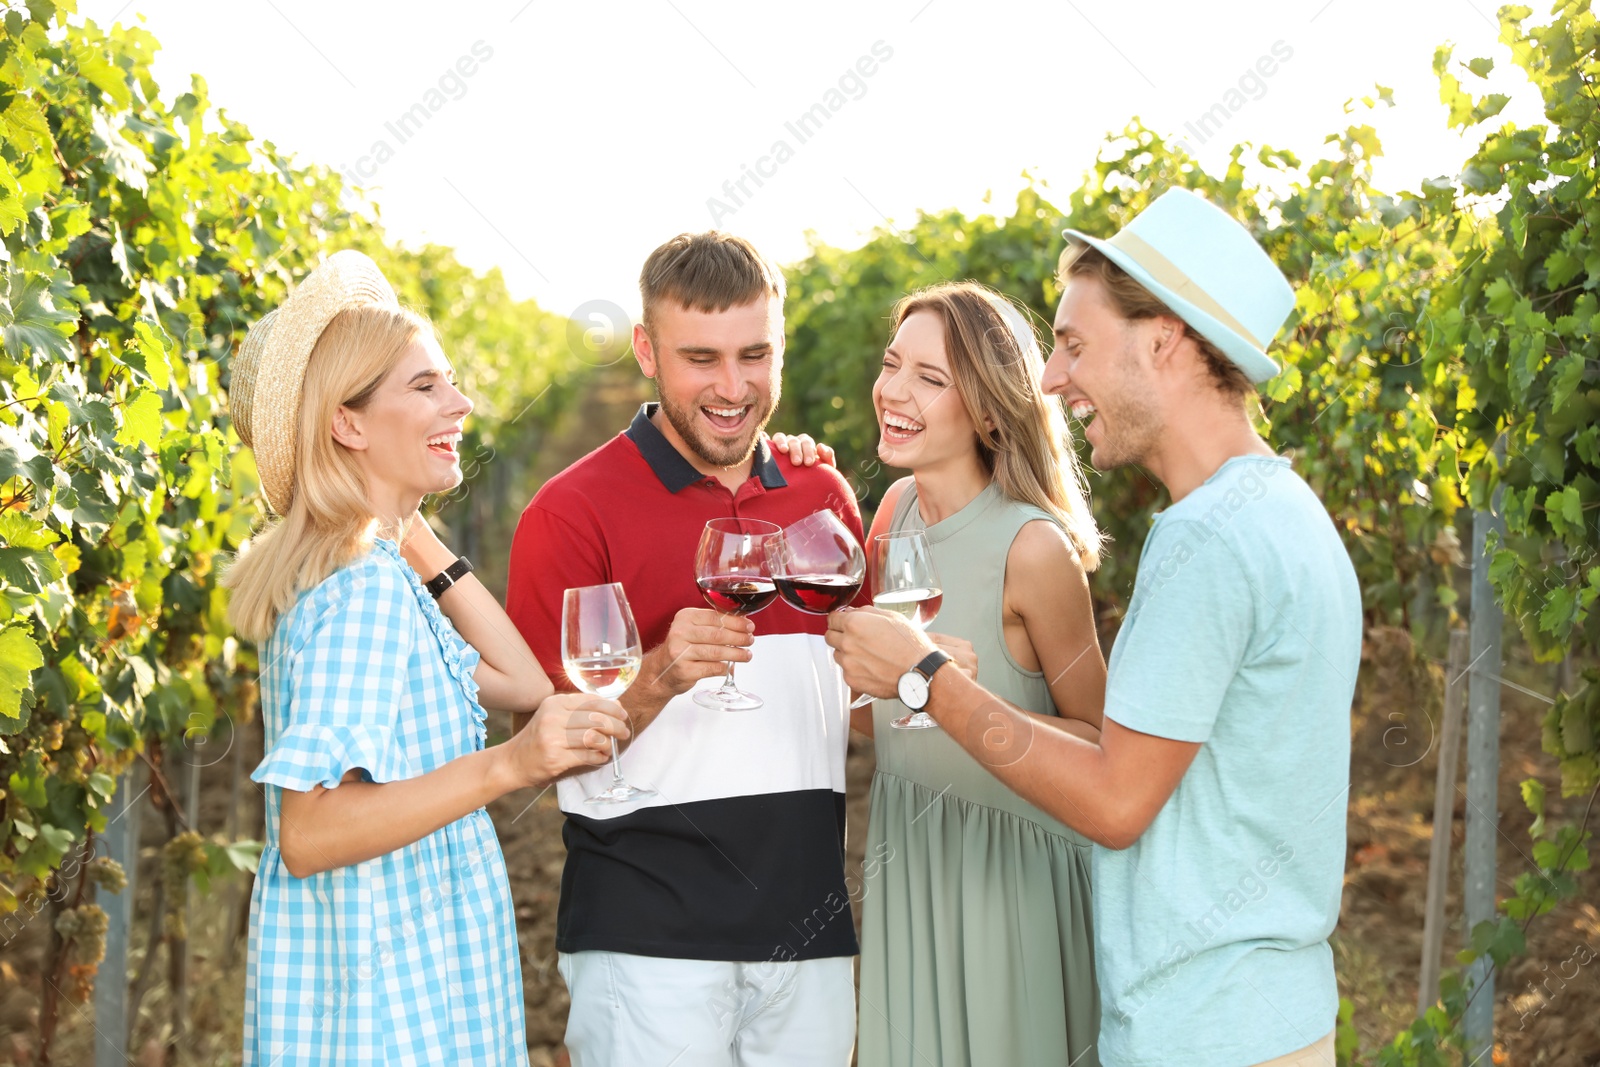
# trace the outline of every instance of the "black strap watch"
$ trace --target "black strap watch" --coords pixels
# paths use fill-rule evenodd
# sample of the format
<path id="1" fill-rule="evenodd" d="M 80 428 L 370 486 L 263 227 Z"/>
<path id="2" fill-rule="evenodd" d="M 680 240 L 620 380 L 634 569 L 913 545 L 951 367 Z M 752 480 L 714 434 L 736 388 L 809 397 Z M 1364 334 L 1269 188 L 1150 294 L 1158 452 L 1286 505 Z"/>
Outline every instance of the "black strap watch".
<path id="1" fill-rule="evenodd" d="M 469 560 L 464 556 L 460 556 L 447 568 L 434 578 L 425 583 L 425 587 L 436 600 L 454 584 L 474 569 Z"/>
<path id="2" fill-rule="evenodd" d="M 951 656 L 941 650 L 936 649 L 900 677 L 897 687 L 897 694 L 901 702 L 912 711 L 919 711 L 926 707 L 929 699 L 932 675 L 941 667 L 952 660 Z"/>

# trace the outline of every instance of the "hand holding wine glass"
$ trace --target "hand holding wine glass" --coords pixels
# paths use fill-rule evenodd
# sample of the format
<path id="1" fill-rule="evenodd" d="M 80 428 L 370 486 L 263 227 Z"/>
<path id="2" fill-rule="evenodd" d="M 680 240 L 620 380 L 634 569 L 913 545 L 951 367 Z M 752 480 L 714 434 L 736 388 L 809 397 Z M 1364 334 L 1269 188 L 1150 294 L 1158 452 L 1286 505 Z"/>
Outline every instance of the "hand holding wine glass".
<path id="1" fill-rule="evenodd" d="M 859 692 L 882 698 L 892 698 L 897 695 L 898 683 L 910 664 L 917 663 L 936 648 L 933 636 L 921 631 L 902 615 L 874 608 L 840 610 L 829 616 L 826 640 L 834 652 L 835 661 L 851 688 Z"/>
<path id="2" fill-rule="evenodd" d="M 933 561 L 931 548 L 923 531 L 913 530 L 878 535 L 873 542 L 874 606 L 900 615 L 925 632 L 942 606 L 942 587 Z M 937 722 L 923 710 L 892 720 L 890 724 L 895 729 L 922 729 L 937 728 Z"/>
<path id="3" fill-rule="evenodd" d="M 639 634 L 623 589 L 619 583 L 566 589 L 563 603 L 561 641 L 563 663 L 569 680 L 581 691 L 612 700 L 622 696 L 637 675 L 642 657 Z M 623 778 L 615 738 L 611 740 L 613 778 L 609 787 L 587 801 L 591 803 L 614 803 L 654 795 L 652 790 L 632 786 Z"/>
<path id="4" fill-rule="evenodd" d="M 772 576 L 768 547 L 782 533 L 777 525 L 760 520 L 737 518 L 724 518 L 707 521 L 695 557 L 695 574 L 698 585 L 712 609 L 745 617 L 767 607 L 779 594 Z M 697 691 L 693 700 L 700 706 L 727 711 L 753 710 L 764 706 L 760 697 L 740 690 L 734 683 L 734 664 L 729 661 L 722 686 L 716 689 Z"/>
<path id="5" fill-rule="evenodd" d="M 725 676 L 728 661 L 748 661 L 754 640 L 754 623 L 740 616 L 722 613 L 707 607 L 684 607 L 677 612 L 662 643 L 646 653 L 640 669 L 640 676 L 629 696 L 630 713 L 638 716 L 640 707 L 658 701 L 662 707 L 673 698 L 691 690 L 703 679 Z"/>
<path id="6" fill-rule="evenodd" d="M 627 713 L 616 702 L 583 692 L 573 693 L 552 693 L 542 701 L 528 723 L 501 746 L 521 787 L 542 788 L 573 769 L 590 769 L 610 759 L 610 744 L 632 735 Z"/>

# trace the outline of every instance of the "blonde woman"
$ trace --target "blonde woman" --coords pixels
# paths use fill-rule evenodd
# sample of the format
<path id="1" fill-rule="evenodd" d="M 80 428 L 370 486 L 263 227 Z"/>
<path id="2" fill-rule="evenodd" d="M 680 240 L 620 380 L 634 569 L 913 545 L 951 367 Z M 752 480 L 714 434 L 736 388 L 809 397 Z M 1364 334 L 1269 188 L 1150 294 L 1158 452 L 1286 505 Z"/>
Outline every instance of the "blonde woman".
<path id="1" fill-rule="evenodd" d="M 864 1067 L 985 1064 L 1097 1064 L 1098 1003 L 1092 952 L 1089 841 L 1015 795 L 942 729 L 891 729 L 909 710 L 897 700 L 878 700 L 852 724 L 875 737 L 877 769 L 872 785 L 862 943 L 859 1061 Z M 904 298 L 893 311 L 893 335 L 872 393 L 880 430 L 879 458 L 913 473 L 890 487 L 870 532 L 926 531 L 945 596 L 932 627 L 975 651 L 979 682 L 995 695 L 1036 716 L 1060 716 L 1066 729 L 1092 740 L 1099 735 L 1106 671 L 1095 633 L 1086 573 L 1097 564 L 1101 539 L 1090 514 L 1062 410 L 1040 390 L 1043 359 L 1022 314 L 1000 295 L 972 282 L 939 285 Z M 1016 757 L 1002 738 L 990 755 L 996 762 Z"/>
<path id="2" fill-rule="evenodd" d="M 253 448 L 264 494 L 280 520 L 255 538 L 228 572 L 231 617 L 240 634 L 259 644 L 267 755 L 252 776 L 267 791 L 267 835 L 253 894 L 246 989 L 244 1064 L 466 1063 L 526 1065 L 523 1004 L 513 910 L 503 860 L 485 804 L 515 789 L 545 786 L 566 770 L 603 763 L 610 738 L 628 736 L 620 707 L 594 698 L 552 695 L 553 687 L 494 599 L 415 514 L 423 497 L 460 484 L 456 442 L 472 403 L 453 385 L 452 372 L 425 319 L 400 308 L 375 263 L 349 250 L 332 256 L 250 332 L 233 367 L 231 406 L 240 438 Z M 485 707 L 536 713 L 529 725 L 504 745 L 485 749 Z"/>

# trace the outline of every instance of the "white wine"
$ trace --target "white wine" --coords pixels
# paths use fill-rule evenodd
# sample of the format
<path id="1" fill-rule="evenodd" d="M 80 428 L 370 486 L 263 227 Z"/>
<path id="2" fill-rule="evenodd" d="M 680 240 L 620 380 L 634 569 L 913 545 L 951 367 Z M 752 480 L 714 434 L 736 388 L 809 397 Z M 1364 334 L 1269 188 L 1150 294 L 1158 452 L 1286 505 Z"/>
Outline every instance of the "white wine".
<path id="1" fill-rule="evenodd" d="M 564 661 L 567 676 L 578 689 L 605 699 L 615 699 L 627 690 L 636 676 L 641 663 L 641 656 L 634 654 L 606 654 L 593 656 L 569 658 Z"/>
<path id="2" fill-rule="evenodd" d="M 901 615 L 920 628 L 925 629 L 933 620 L 942 606 L 942 588 L 911 588 L 881 593 L 875 596 L 873 602 L 874 606 Z"/>

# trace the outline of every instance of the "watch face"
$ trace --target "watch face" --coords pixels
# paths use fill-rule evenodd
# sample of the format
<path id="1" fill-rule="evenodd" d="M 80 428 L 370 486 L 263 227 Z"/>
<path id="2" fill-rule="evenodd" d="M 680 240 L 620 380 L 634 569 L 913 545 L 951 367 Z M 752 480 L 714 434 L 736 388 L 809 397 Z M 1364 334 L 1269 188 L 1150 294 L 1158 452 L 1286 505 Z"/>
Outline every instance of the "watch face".
<path id="1" fill-rule="evenodd" d="M 928 703 L 929 689 L 928 681 L 915 671 L 908 671 L 899 678 L 898 685 L 898 697 L 904 705 L 914 711 L 922 709 Z"/>

